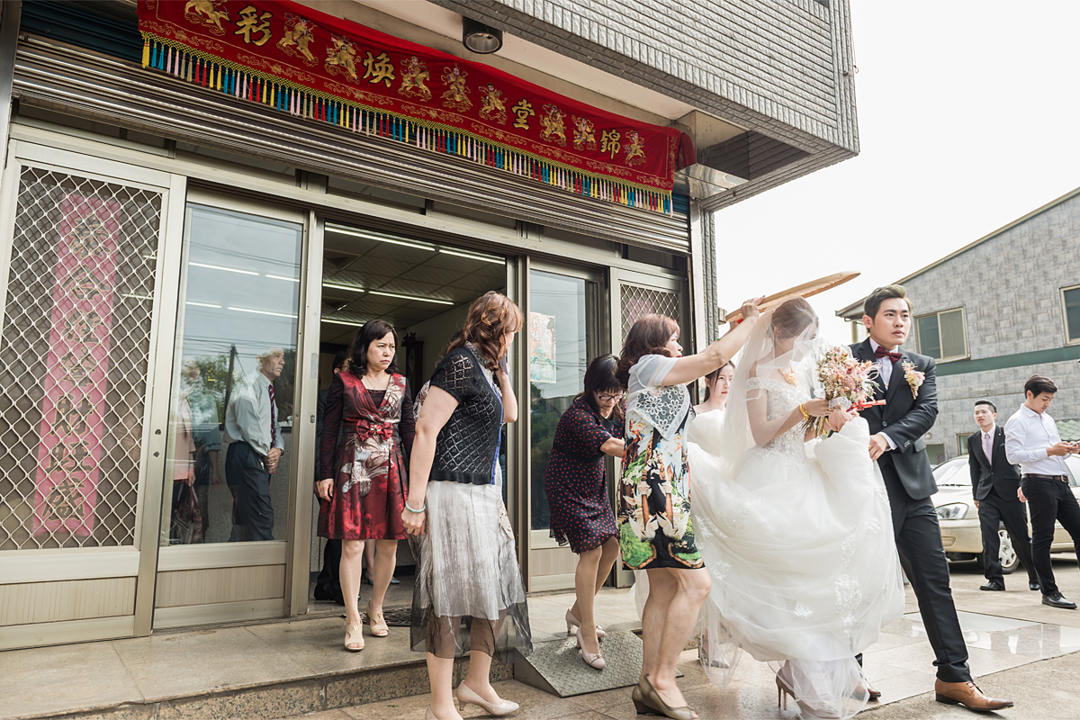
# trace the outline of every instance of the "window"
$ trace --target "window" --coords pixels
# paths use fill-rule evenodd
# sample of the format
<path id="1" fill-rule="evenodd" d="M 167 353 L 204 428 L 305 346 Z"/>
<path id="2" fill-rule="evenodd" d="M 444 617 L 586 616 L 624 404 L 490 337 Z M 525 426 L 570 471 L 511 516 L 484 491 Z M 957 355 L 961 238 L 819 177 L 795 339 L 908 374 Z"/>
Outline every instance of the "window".
<path id="1" fill-rule="evenodd" d="M 958 308 L 917 317 L 915 322 L 919 351 L 936 359 L 946 361 L 968 357 L 964 324 L 963 308 Z M 1080 315 L 1080 307 L 1076 312 Z"/>
<path id="2" fill-rule="evenodd" d="M 962 432 L 960 433 L 956 433 L 958 455 L 963 456 L 968 454 L 967 438 L 973 433 L 967 432 Z"/>
<path id="3" fill-rule="evenodd" d="M 935 466 L 944 462 L 947 458 L 945 444 L 943 443 L 927 443 L 926 448 L 928 458 L 932 466 Z"/>
<path id="4" fill-rule="evenodd" d="M 1080 285 L 1062 289 L 1062 299 L 1065 318 L 1065 328 L 1066 342 L 1070 344 L 1080 343 Z"/>

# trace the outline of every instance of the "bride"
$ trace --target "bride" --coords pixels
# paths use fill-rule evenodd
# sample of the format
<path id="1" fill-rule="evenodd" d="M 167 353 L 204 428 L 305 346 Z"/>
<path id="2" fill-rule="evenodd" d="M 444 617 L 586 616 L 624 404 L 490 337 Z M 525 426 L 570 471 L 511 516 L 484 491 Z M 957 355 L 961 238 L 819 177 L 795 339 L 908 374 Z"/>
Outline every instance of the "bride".
<path id="1" fill-rule="evenodd" d="M 723 419 L 714 414 L 703 415 L 690 426 L 688 446 L 696 539 L 714 583 L 703 615 L 710 678 L 722 684 L 731 677 L 739 647 L 775 669 L 779 700 L 792 696 L 805 716 L 846 719 L 862 709 L 868 699 L 867 684 L 854 656 L 874 643 L 882 626 L 903 612 L 904 596 L 887 497 L 880 472 L 868 456 L 868 425 L 851 410 L 830 409 L 826 400 L 812 398 L 814 362 L 822 346 L 817 343 L 818 319 L 805 299 L 795 298 L 778 307 L 769 321 L 760 322 L 743 351 Z M 835 433 L 822 441 L 804 430 L 809 417 L 825 417 Z"/>

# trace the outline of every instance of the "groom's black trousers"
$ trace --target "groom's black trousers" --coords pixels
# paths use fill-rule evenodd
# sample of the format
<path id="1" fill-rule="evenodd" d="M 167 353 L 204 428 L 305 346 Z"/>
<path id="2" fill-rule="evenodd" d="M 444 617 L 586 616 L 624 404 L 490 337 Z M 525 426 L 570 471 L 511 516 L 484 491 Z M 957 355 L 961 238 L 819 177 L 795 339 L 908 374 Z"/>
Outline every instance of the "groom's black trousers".
<path id="1" fill-rule="evenodd" d="M 951 593 L 948 565 L 942 545 L 937 515 L 931 498 L 915 500 L 907 494 L 893 465 L 890 455 L 886 453 L 879 461 L 890 503 L 895 539 L 901 563 L 916 596 L 924 626 L 936 657 L 937 677 L 946 682 L 965 682 L 971 679 L 967 663 L 968 655 Z"/>

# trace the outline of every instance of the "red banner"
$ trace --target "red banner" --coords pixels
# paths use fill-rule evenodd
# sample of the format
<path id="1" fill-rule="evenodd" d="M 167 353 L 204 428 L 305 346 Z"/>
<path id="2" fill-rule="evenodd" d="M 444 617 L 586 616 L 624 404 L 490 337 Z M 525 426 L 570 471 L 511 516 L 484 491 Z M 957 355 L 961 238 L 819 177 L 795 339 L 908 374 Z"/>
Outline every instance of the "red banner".
<path id="1" fill-rule="evenodd" d="M 79 536 L 90 536 L 95 524 L 99 469 L 103 451 L 104 422 L 116 267 L 119 203 L 71 193 L 63 198 L 54 279 L 53 305 L 38 447 L 33 532 L 38 535 L 64 528 Z"/>
<path id="2" fill-rule="evenodd" d="M 306 118 L 448 154 L 524 176 L 589 197 L 669 213 L 673 176 L 681 157 L 693 155 L 691 143 L 678 129 L 639 122 L 591 107 L 488 66 L 416 44 L 283 0 L 138 0 L 139 22 L 144 41 L 143 65 L 207 88 Z"/>

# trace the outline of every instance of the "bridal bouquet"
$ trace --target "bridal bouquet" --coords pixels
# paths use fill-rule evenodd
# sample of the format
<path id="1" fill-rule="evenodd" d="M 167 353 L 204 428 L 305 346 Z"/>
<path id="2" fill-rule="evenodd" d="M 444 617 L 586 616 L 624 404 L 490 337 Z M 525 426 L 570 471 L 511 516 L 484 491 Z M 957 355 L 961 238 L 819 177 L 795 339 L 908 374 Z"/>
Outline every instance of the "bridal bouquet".
<path id="1" fill-rule="evenodd" d="M 831 407 L 864 409 L 872 406 L 885 404 L 882 400 L 872 400 L 876 388 L 877 364 L 871 361 L 860 361 L 854 358 L 846 347 L 834 346 L 827 350 L 817 363 L 817 376 L 823 386 L 825 398 Z M 807 429 L 813 430 L 818 437 L 825 435 L 829 429 L 826 417 L 808 419 L 806 423 Z"/>

